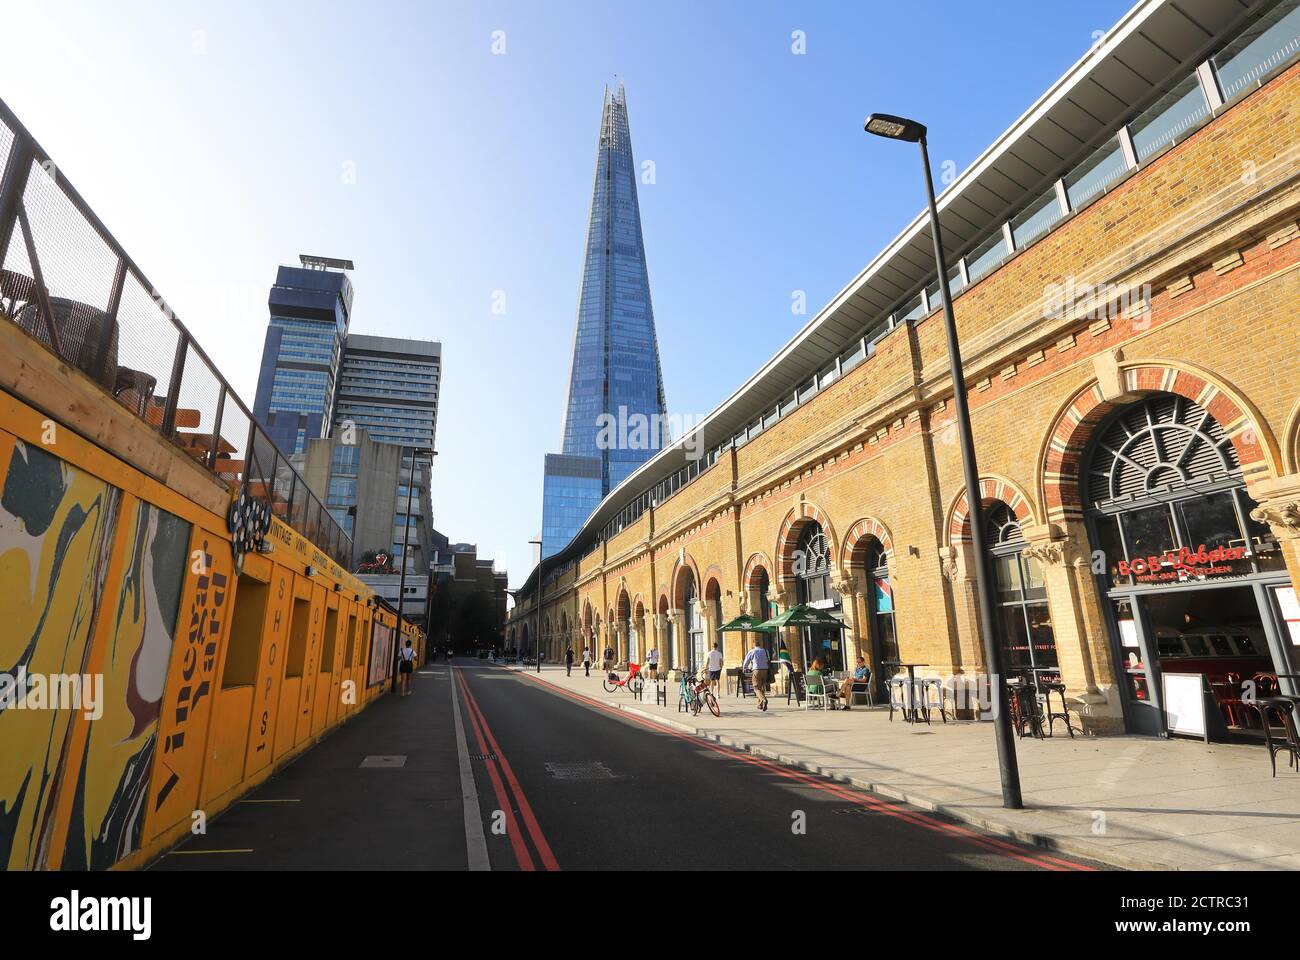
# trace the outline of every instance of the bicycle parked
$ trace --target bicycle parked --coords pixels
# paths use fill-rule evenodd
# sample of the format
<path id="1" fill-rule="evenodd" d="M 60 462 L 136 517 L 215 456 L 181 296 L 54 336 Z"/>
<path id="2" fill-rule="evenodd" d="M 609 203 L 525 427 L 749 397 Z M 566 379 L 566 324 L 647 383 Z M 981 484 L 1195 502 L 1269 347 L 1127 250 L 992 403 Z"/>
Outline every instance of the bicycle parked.
<path id="1" fill-rule="evenodd" d="M 633 663 L 629 663 L 629 671 L 626 678 L 622 678 L 612 670 L 608 672 L 602 682 L 604 688 L 607 693 L 613 693 L 622 688 L 626 689 L 635 699 L 641 699 L 642 691 L 645 684 L 640 665 Z"/>
<path id="2" fill-rule="evenodd" d="M 712 691 L 708 679 L 699 679 L 695 673 L 683 671 L 681 677 L 679 689 L 679 707 L 684 704 L 694 716 L 698 716 L 701 710 L 705 705 L 715 717 L 720 717 L 720 706 L 715 695 Z"/>

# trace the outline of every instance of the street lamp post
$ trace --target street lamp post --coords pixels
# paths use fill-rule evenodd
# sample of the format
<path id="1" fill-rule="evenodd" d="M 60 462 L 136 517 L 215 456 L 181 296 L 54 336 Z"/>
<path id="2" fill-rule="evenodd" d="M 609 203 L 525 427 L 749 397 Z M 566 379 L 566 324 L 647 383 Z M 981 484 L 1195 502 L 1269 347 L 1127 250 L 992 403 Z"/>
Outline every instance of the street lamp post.
<path id="1" fill-rule="evenodd" d="M 411 463 L 407 479 L 408 495 L 405 514 L 397 611 L 397 636 L 394 648 L 394 659 L 392 667 L 391 691 L 396 691 L 401 644 L 401 629 L 404 601 L 404 590 L 407 567 L 411 504 L 414 485 L 414 475 L 417 456 L 424 455 L 430 457 L 430 466 L 433 458 L 438 452 L 427 448 L 408 447 L 404 445 L 399 449 L 399 479 L 401 472 L 401 460 L 409 448 L 411 452 Z M 426 594 L 426 608 L 432 599 Z"/>
<path id="2" fill-rule="evenodd" d="M 1006 703 L 1005 678 L 994 628 L 994 606 L 987 572 L 980 488 L 961 357 L 952 304 L 927 145 L 925 126 L 915 121 L 886 114 L 872 114 L 865 123 L 865 131 L 884 138 L 919 143 L 926 188 L 930 223 L 942 301 L 953 385 L 956 415 L 971 529 L 971 542 L 975 557 L 975 569 L 983 648 L 994 699 L 994 723 L 1004 807 L 1017 810 L 1023 806 L 1014 739 Z"/>
<path id="3" fill-rule="evenodd" d="M 530 545 L 537 545 L 539 549 L 539 561 L 537 566 L 538 578 L 535 596 L 536 626 L 536 633 L 534 639 L 534 648 L 536 664 L 536 672 L 540 674 L 541 662 L 541 608 L 542 586 L 541 556 L 542 540 L 529 540 Z"/>

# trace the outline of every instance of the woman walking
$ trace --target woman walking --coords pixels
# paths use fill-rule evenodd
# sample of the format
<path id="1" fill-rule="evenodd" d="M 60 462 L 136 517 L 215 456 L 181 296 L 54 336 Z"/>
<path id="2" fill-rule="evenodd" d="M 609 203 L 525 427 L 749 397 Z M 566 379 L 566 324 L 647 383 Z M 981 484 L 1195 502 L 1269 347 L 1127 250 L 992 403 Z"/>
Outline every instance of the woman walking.
<path id="1" fill-rule="evenodd" d="M 401 659 L 399 667 L 400 683 L 400 696 L 404 697 L 409 695 L 415 652 L 412 647 L 412 640 L 406 639 L 404 647 L 399 650 Z"/>

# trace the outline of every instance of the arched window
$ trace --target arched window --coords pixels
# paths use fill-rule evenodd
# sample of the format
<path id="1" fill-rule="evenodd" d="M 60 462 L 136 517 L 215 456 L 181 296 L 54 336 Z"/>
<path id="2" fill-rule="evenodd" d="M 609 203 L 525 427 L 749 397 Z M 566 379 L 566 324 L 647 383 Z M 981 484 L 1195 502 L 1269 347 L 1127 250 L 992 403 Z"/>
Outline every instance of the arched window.
<path id="1" fill-rule="evenodd" d="M 797 602 L 813 605 L 836 613 L 841 606 L 839 594 L 831 587 L 831 546 L 820 525 L 815 521 L 808 521 L 801 532 L 794 556 L 794 570 Z M 844 670 L 842 631 L 819 628 L 802 628 L 800 632 L 802 637 L 805 669 L 816 659 L 822 659 L 825 670 L 834 671 Z"/>
<path id="2" fill-rule="evenodd" d="M 1269 527 L 1249 517 L 1256 504 L 1247 494 L 1234 446 L 1217 421 L 1195 402 L 1174 394 L 1157 394 L 1118 413 L 1093 442 L 1084 475 L 1085 504 L 1110 570 L 1112 586 L 1177 582 L 1193 578 L 1168 558 L 1184 547 L 1197 553 L 1199 546 L 1241 548 L 1242 556 L 1207 565 L 1199 578 L 1249 574 L 1284 569 L 1284 560 Z"/>
<path id="3" fill-rule="evenodd" d="M 1038 560 L 1023 553 L 1026 543 L 1019 523 L 1010 507 L 1001 501 L 996 501 L 984 508 L 983 521 L 987 548 L 994 577 L 1004 663 L 1008 675 L 1021 675 L 1058 669 L 1059 665 L 1053 629 L 1041 566 Z"/>
<path id="4" fill-rule="evenodd" d="M 810 521 L 806 525 L 799 539 L 794 558 L 794 568 L 798 603 L 816 603 L 832 599 L 838 602 L 838 596 L 831 587 L 831 551 L 829 543 L 818 523 Z"/>
<path id="5" fill-rule="evenodd" d="M 687 669 L 694 671 L 700 668 L 704 655 L 704 632 L 697 599 L 697 587 L 692 571 L 688 568 L 682 571 L 683 583 L 682 615 L 686 644 Z"/>
<path id="6" fill-rule="evenodd" d="M 867 556 L 866 568 L 869 586 L 868 593 L 870 609 L 872 635 L 878 663 L 900 662 L 897 638 L 893 589 L 889 579 L 889 557 L 879 542 L 873 542 Z M 887 670 L 876 668 L 878 683 L 883 694 Z"/>

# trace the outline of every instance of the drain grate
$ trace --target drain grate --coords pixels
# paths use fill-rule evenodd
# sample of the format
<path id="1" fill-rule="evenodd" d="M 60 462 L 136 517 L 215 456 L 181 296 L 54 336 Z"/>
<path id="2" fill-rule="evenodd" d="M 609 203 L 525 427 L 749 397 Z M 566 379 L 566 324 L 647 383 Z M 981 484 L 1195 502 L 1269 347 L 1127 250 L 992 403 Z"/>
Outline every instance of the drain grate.
<path id="1" fill-rule="evenodd" d="M 494 760 L 496 759 L 496 755 L 492 753 L 469 753 L 468 755 L 470 759 L 474 760 L 483 761 Z"/>
<path id="2" fill-rule="evenodd" d="M 611 780 L 616 778 L 615 774 L 601 762 L 596 761 L 588 762 L 548 762 L 546 766 L 548 773 L 557 780 Z"/>
<path id="3" fill-rule="evenodd" d="M 359 766 L 362 768 L 399 768 L 403 767 L 407 759 L 405 755 L 371 755 L 365 757 Z"/>

